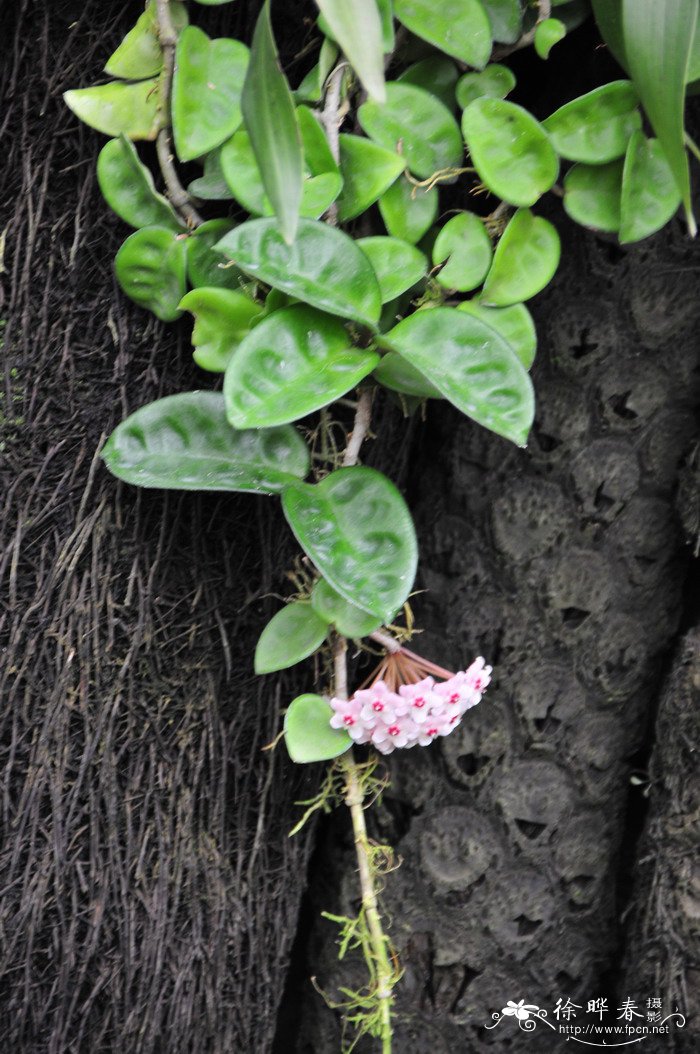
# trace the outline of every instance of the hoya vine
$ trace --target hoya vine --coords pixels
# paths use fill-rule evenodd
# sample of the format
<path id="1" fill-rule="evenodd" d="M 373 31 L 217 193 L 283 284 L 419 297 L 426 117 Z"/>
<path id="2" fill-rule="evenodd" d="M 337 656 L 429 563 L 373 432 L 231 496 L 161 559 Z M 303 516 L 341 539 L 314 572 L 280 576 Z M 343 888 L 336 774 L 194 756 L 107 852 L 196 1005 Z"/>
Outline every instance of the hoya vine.
<path id="1" fill-rule="evenodd" d="M 507 97 L 517 90 L 515 74 L 502 60 L 528 46 L 542 58 L 591 14 L 586 0 L 455 0 L 447 6 L 424 0 L 318 0 L 316 63 L 293 90 L 279 64 L 268 0 L 261 9 L 251 42 L 211 37 L 190 19 L 197 9 L 231 0 L 152 0 L 105 66 L 111 82 L 65 93 L 74 113 L 110 138 L 97 157 L 97 177 L 107 204 L 133 230 L 117 253 L 114 272 L 126 295 L 165 322 L 191 312 L 194 361 L 217 385 L 164 398 L 140 408 L 117 427 L 102 452 L 106 466 L 118 478 L 142 487 L 279 494 L 285 517 L 312 570 L 296 576 L 297 592 L 262 631 L 254 659 L 257 674 L 272 674 L 320 652 L 323 679 L 288 704 L 283 733 L 292 761 L 331 763 L 322 787 L 301 818 L 344 801 L 352 817 L 361 897 L 356 917 L 338 917 L 340 954 L 358 947 L 368 967 L 363 990 L 341 989 L 349 1049 L 362 1033 L 377 1038 L 383 1054 L 392 1051 L 394 991 L 402 970 L 383 923 L 380 900 L 384 873 L 394 865 L 390 849 L 369 839 L 365 808 L 385 786 L 375 755 L 430 744 L 449 733 L 481 699 L 492 673 L 481 656 L 456 674 L 407 649 L 412 621 L 408 604 L 418 565 L 417 539 L 409 509 L 393 481 L 360 463 L 377 393 L 383 390 L 410 414 L 426 399 L 445 399 L 476 423 L 524 448 L 536 409 L 530 370 L 538 342 L 527 302 L 549 284 L 558 266 L 561 240 L 551 221 L 533 210 L 547 193 L 557 196 L 570 218 L 629 243 L 647 237 L 668 222 L 682 205 L 693 234 L 687 149 L 698 152 L 682 127 L 685 94 L 699 81 L 698 0 L 592 0 L 599 27 L 621 67 L 630 73 L 538 118 Z M 350 690 L 347 640 L 379 653 L 378 666 L 364 683 Z M 136 144 L 155 140 L 159 189 Z M 184 186 L 182 165 L 198 163 L 202 173 Z"/>

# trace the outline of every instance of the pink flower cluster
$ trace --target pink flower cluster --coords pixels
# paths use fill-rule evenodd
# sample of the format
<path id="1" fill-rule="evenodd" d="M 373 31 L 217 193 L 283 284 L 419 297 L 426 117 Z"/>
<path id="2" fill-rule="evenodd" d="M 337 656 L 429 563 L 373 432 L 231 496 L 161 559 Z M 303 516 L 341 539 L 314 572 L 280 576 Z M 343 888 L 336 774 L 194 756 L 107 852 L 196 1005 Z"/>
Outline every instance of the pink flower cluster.
<path id="1" fill-rule="evenodd" d="M 391 690 L 383 679 L 377 680 L 370 688 L 358 690 L 350 700 L 331 699 L 330 704 L 334 712 L 330 722 L 333 728 L 346 730 L 357 744 L 370 743 L 383 754 L 389 754 L 396 748 L 409 748 L 417 745 L 426 746 L 439 736 L 446 736 L 458 725 L 464 713 L 479 702 L 491 679 L 492 666 L 486 666 L 483 657 L 478 657 L 466 671 L 460 671 L 448 680 L 436 683 L 431 675 L 415 683 L 399 685 L 398 691 Z"/>

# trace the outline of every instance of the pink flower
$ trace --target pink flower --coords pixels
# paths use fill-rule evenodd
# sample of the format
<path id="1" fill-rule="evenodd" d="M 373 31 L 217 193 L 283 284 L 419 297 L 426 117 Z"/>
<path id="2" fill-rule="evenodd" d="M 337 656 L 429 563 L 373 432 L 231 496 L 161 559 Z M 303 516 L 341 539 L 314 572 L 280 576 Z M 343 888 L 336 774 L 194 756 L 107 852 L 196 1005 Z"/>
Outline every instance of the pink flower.
<path id="1" fill-rule="evenodd" d="M 406 709 L 405 705 L 399 696 L 388 688 L 384 681 L 378 680 L 370 689 L 360 690 L 355 693 L 355 699 L 362 704 L 361 715 L 362 719 L 365 723 L 382 722 L 390 724 L 398 717 L 403 715 Z"/>
<path id="2" fill-rule="evenodd" d="M 386 753 L 396 748 L 405 747 L 413 745 L 417 739 L 416 726 L 411 717 L 397 717 L 392 723 L 378 722 L 371 734 L 371 742 Z"/>
<path id="3" fill-rule="evenodd" d="M 434 705 L 441 701 L 434 693 L 433 688 L 435 683 L 433 677 L 426 677 L 418 683 L 399 686 L 399 693 L 407 706 L 407 712 L 416 724 L 423 724 L 428 718 Z"/>
<path id="4" fill-rule="evenodd" d="M 485 689 L 490 683 L 491 679 L 492 667 L 485 664 L 484 657 L 478 657 L 470 666 L 464 674 L 467 683 L 473 690 L 481 695 Z"/>

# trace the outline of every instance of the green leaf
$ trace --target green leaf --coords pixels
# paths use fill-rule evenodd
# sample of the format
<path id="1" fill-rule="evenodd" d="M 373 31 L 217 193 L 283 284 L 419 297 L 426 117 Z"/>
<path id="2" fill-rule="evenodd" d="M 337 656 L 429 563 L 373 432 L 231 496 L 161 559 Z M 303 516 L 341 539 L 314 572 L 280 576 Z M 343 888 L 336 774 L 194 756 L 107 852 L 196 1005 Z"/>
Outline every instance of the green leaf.
<path id="1" fill-rule="evenodd" d="M 65 103 L 77 117 L 91 127 L 109 136 L 117 137 L 123 134 L 133 140 L 154 140 L 163 124 L 163 115 L 160 97 L 160 83 L 158 77 L 135 83 L 112 82 L 104 85 L 68 91 L 63 96 Z"/>
<path id="2" fill-rule="evenodd" d="M 413 33 L 448 54 L 476 68 L 485 66 L 491 53 L 492 35 L 489 19 L 480 0 L 443 0 L 437 5 L 431 0 L 394 0 L 394 12 L 399 21 Z"/>
<path id="3" fill-rule="evenodd" d="M 196 317 L 192 333 L 193 355 L 194 361 L 202 368 L 208 371 L 218 373 L 224 372 L 239 344 L 248 333 L 255 319 L 262 314 L 263 308 L 243 293 L 221 288 L 204 288 L 192 289 L 181 301 L 179 307 L 192 313 Z"/>
<path id="4" fill-rule="evenodd" d="M 219 6 L 226 3 L 231 2 L 231 0 L 196 0 L 194 1 L 204 6 Z"/>
<path id="5" fill-rule="evenodd" d="M 226 38 L 211 40 L 199 27 L 189 26 L 181 32 L 176 49 L 176 62 L 172 90 L 171 111 L 174 142 L 178 158 L 184 162 L 207 154 L 231 136 L 241 124 L 241 93 L 249 59 L 248 49 L 241 42 Z"/>
<path id="6" fill-rule="evenodd" d="M 298 106 L 296 112 L 302 140 L 305 163 L 311 176 L 329 172 L 338 173 L 339 169 L 331 151 L 324 131 L 319 121 L 314 115 L 311 109 L 305 106 Z"/>
<path id="7" fill-rule="evenodd" d="M 265 430 L 236 431 L 226 421 L 223 395 L 219 392 L 193 391 L 166 397 L 146 405 L 132 414 L 115 429 L 104 448 L 102 456 L 109 471 L 121 480 L 146 488 L 204 491 L 251 491 L 259 493 L 277 493 L 292 480 L 305 477 L 309 469 L 309 454 L 305 443 L 295 429 L 289 426 Z"/>
<path id="8" fill-rule="evenodd" d="M 410 244 L 397 238 L 381 236 L 371 236 L 357 240 L 357 244 L 368 257 L 377 276 L 381 293 L 382 302 L 387 303 L 395 299 L 422 279 L 427 274 L 427 260 L 424 254 Z"/>
<path id="9" fill-rule="evenodd" d="M 115 259 L 115 274 L 122 289 L 134 302 L 151 311 L 162 321 L 173 321 L 181 315 L 178 305 L 186 291 L 186 239 L 169 229 L 157 226 L 148 226 L 136 231 L 121 245 Z"/>
<path id="10" fill-rule="evenodd" d="M 624 43 L 622 23 L 622 0 L 591 0 L 595 19 L 601 34 L 611 53 L 624 70 L 628 71 L 628 66 Z"/>
<path id="11" fill-rule="evenodd" d="M 623 244 L 642 240 L 663 227 L 675 213 L 682 200 L 666 157 L 658 141 L 654 139 L 648 140 L 640 130 L 631 137 L 625 158 L 622 181 L 620 239 Z"/>
<path id="12" fill-rule="evenodd" d="M 478 175 L 490 191 L 505 201 L 518 206 L 532 205 L 555 183 L 559 169 L 557 156 L 545 130 L 527 111 L 513 103 L 483 96 L 471 103 L 463 113 L 462 128 L 467 146 Z"/>
<path id="13" fill-rule="evenodd" d="M 337 319 L 304 305 L 296 305 L 275 312 L 264 319 L 242 342 L 226 371 L 224 390 L 229 421 L 237 428 L 264 427 L 295 421 L 332 402 L 354 387 L 370 373 L 379 360 L 376 353 L 353 348 L 344 325 Z"/>
<path id="14" fill-rule="evenodd" d="M 316 582 L 311 595 L 311 604 L 319 616 L 327 623 L 334 625 L 338 633 L 353 640 L 369 635 L 383 624 L 376 616 L 367 613 L 349 602 L 333 589 L 323 577 Z"/>
<path id="15" fill-rule="evenodd" d="M 238 290 L 250 283 L 250 279 L 231 263 L 225 263 L 219 254 L 213 251 L 212 247 L 226 234 L 234 229 L 235 224 L 225 219 L 213 219 L 202 224 L 192 232 L 186 241 L 187 253 L 187 276 L 190 284 L 195 288 L 213 286 Z"/>
<path id="16" fill-rule="evenodd" d="M 485 306 L 477 300 L 461 302 L 458 309 L 473 315 L 500 333 L 518 357 L 525 369 L 529 369 L 534 361 L 537 347 L 537 337 L 535 325 L 531 315 L 526 306 L 521 303 L 511 305 L 507 307 L 493 307 Z"/>
<path id="17" fill-rule="evenodd" d="M 522 17 L 522 12 L 520 0 L 481 0 L 489 18 L 493 38 L 496 42 L 508 44 L 514 43 L 519 37 L 521 33 Z"/>
<path id="18" fill-rule="evenodd" d="M 154 0 L 149 0 L 145 10 L 105 64 L 104 70 L 111 76 L 128 80 L 139 80 L 154 76 L 161 71 L 163 63 L 162 49 L 159 40 L 156 7 Z M 181 30 L 188 22 L 187 10 L 185 4 L 171 0 L 169 6 L 172 22 L 176 31 Z"/>
<path id="19" fill-rule="evenodd" d="M 438 190 L 434 187 L 429 189 L 411 184 L 405 176 L 401 176 L 379 199 L 379 209 L 386 228 L 389 234 L 412 244 L 419 242 L 429 229 L 437 216 L 439 200 Z"/>
<path id="20" fill-rule="evenodd" d="M 254 664 L 255 673 L 259 675 L 286 669 L 300 662 L 314 653 L 325 641 L 328 630 L 328 621 L 321 618 L 310 602 L 306 601 L 291 602 L 283 608 L 272 618 L 263 631 L 256 646 Z"/>
<path id="21" fill-rule="evenodd" d="M 516 77 L 509 68 L 498 64 L 491 64 L 480 72 L 467 72 L 459 80 L 456 87 L 456 98 L 460 107 L 464 109 L 476 99 L 484 97 L 503 99 L 512 91 L 516 84 Z"/>
<path id="22" fill-rule="evenodd" d="M 539 293 L 553 277 L 558 267 L 561 249 L 558 233 L 551 223 L 526 209 L 520 209 L 515 213 L 505 230 L 496 249 L 493 262 L 481 294 L 483 303 L 488 306 L 507 306 L 527 300 Z"/>
<path id="23" fill-rule="evenodd" d="M 406 167 L 405 159 L 368 139 L 358 136 L 342 134 L 339 137 L 341 170 L 343 179 L 343 188 L 338 200 L 338 216 L 341 222 L 345 222 L 359 215 L 372 205 L 396 180 Z"/>
<path id="24" fill-rule="evenodd" d="M 332 759 L 344 753 L 352 747 L 352 740 L 345 730 L 332 728 L 329 723 L 334 713 L 328 702 L 320 696 L 313 694 L 304 694 L 293 700 L 285 715 L 284 726 L 285 741 L 290 758 L 296 763 L 309 763 Z"/>
<path id="25" fill-rule="evenodd" d="M 388 150 L 401 153 L 405 158 L 408 168 L 421 179 L 427 179 L 438 171 L 459 167 L 464 152 L 458 126 L 450 111 L 435 97 L 413 85 L 395 82 L 387 85 L 387 101 L 383 105 L 369 100 L 359 108 L 358 117 L 361 126 L 367 135 Z"/>
<path id="26" fill-rule="evenodd" d="M 217 148 L 204 156 L 204 170 L 202 175 L 190 182 L 187 189 L 190 196 L 204 200 L 230 200 L 233 196 L 224 176 L 221 164 L 221 148 Z"/>
<path id="27" fill-rule="evenodd" d="M 566 36 L 566 27 L 562 21 L 556 18 L 550 18 L 544 20 L 537 25 L 535 31 L 534 44 L 535 50 L 540 58 L 546 60 L 551 52 L 552 48 Z"/>
<path id="28" fill-rule="evenodd" d="M 692 209 L 689 168 L 684 139 L 684 114 L 685 84 L 691 47 L 698 20 L 698 0 L 623 0 L 623 37 L 630 72 L 652 127 L 665 153 L 681 195 L 691 236 L 697 232 Z"/>
<path id="29" fill-rule="evenodd" d="M 568 171 L 564 180 L 564 209 L 573 220 L 590 229 L 611 232 L 618 232 L 621 221 L 621 201 L 623 160 L 617 160 L 604 165 L 593 165 L 576 164 Z"/>
<path id="30" fill-rule="evenodd" d="M 279 222 L 280 231 L 285 242 L 290 245 L 295 238 L 301 205 L 304 173 L 302 144 L 293 98 L 286 78 L 281 70 L 271 24 L 269 0 L 266 0 L 258 18 L 253 39 L 250 65 L 243 89 L 242 108 L 246 126 L 265 190 Z"/>
<path id="31" fill-rule="evenodd" d="M 452 217 L 442 228 L 433 246 L 432 255 L 434 265 L 444 264 L 436 276 L 438 282 L 446 288 L 461 291 L 471 291 L 483 282 L 489 269 L 492 258 L 491 240 L 481 219 L 473 213 L 463 212 Z"/>
<path id="32" fill-rule="evenodd" d="M 534 394 L 530 378 L 514 352 L 498 332 L 476 317 L 449 307 L 441 307 L 417 312 L 402 321 L 386 335 L 387 344 L 396 350 L 434 385 L 451 402 L 464 414 L 491 430 L 521 446 L 525 446 L 534 415 Z"/>
<path id="33" fill-rule="evenodd" d="M 641 127 L 641 116 L 638 109 L 638 97 L 634 86 L 630 81 L 620 80 L 602 86 L 566 104 L 548 118 L 543 123 L 557 152 L 566 159 L 591 164 L 604 164 L 624 155 L 629 139 L 633 132 Z"/>
<path id="34" fill-rule="evenodd" d="M 98 155 L 97 164 L 97 177 L 101 192 L 110 208 L 125 222 L 135 228 L 154 224 L 182 231 L 182 225 L 175 211 L 166 198 L 157 192 L 150 171 L 139 159 L 136 149 L 131 141 L 123 136 L 107 142 Z"/>
<path id="35" fill-rule="evenodd" d="M 418 87 L 436 96 L 449 110 L 453 110 L 455 105 L 455 87 L 458 77 L 458 71 L 453 61 L 441 56 L 432 56 L 414 63 L 401 73 L 397 79 L 398 83 L 407 83 Z"/>
<path id="36" fill-rule="evenodd" d="M 380 103 L 384 101 L 385 95 L 384 68 L 384 37 L 387 26 L 385 15 L 383 27 L 376 0 L 355 0 L 349 5 L 346 0 L 317 0 L 318 7 L 328 24 L 335 40 L 340 46 L 370 97 Z"/>
<path id="37" fill-rule="evenodd" d="M 378 321 L 381 309 L 381 299 L 377 280 L 367 258 L 351 239 L 342 232 L 316 220 L 301 219 L 293 246 L 286 245 L 272 220 L 260 219 L 246 222 L 224 237 L 217 245 L 217 249 L 233 260 L 242 269 L 256 278 L 320 309 L 374 327 Z"/>
<path id="38" fill-rule="evenodd" d="M 410 362 L 397 352 L 389 352 L 383 356 L 379 365 L 374 372 L 374 377 L 385 387 L 393 391 L 421 399 L 434 398 L 439 399 L 443 398 L 442 392 L 437 388 L 414 366 Z"/>
<path id="39" fill-rule="evenodd" d="M 404 500 L 394 485 L 378 471 L 363 466 L 340 469 L 331 473 L 318 483 L 311 485 L 295 483 L 284 489 L 282 500 L 284 513 L 299 543 L 323 576 L 347 601 L 388 623 L 408 597 L 413 584 L 417 563 L 417 546 L 413 522 Z"/>

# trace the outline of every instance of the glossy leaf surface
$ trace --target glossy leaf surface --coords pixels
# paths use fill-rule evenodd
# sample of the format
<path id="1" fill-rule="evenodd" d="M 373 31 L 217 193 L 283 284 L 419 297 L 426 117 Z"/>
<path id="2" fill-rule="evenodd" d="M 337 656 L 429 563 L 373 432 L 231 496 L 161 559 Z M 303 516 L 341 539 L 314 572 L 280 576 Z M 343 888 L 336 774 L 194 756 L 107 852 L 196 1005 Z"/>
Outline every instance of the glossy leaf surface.
<path id="1" fill-rule="evenodd" d="M 382 302 L 387 303 L 399 296 L 420 281 L 427 273 L 427 260 L 424 254 L 412 245 L 397 238 L 380 236 L 371 236 L 357 240 L 357 244 L 368 257 L 377 276 L 381 293 Z"/>
<path id="2" fill-rule="evenodd" d="M 172 230 L 157 226 L 148 226 L 135 231 L 121 246 L 115 258 L 115 274 L 122 289 L 134 302 L 151 311 L 162 321 L 172 321 L 180 317 L 179 303 L 186 291 L 186 249 L 185 238 L 176 234 Z"/>
<path id="3" fill-rule="evenodd" d="M 591 0 L 595 20 L 607 46 L 617 61 L 625 71 L 628 71 L 628 66 L 623 37 L 622 20 L 622 0 Z"/>
<path id="4" fill-rule="evenodd" d="M 525 109 L 505 100 L 483 97 L 471 103 L 463 113 L 462 128 L 467 146 L 478 175 L 491 192 L 512 204 L 522 206 L 534 204 L 555 182 L 559 171 L 559 162 L 553 147 L 545 130 Z"/>
<path id="5" fill-rule="evenodd" d="M 134 140 L 154 140 L 162 124 L 162 110 L 160 106 L 159 81 L 155 78 L 135 83 L 113 82 L 104 85 L 68 91 L 63 96 L 65 103 L 77 117 L 93 128 L 109 136 L 117 137 L 123 134 Z"/>
<path id="6" fill-rule="evenodd" d="M 623 161 L 617 160 L 604 165 L 592 165 L 576 164 L 567 172 L 564 182 L 564 209 L 571 218 L 587 228 L 609 232 L 618 232 L 621 220 L 621 200 Z"/>
<path id="7" fill-rule="evenodd" d="M 459 309 L 473 315 L 500 333 L 518 357 L 525 369 L 529 369 L 534 361 L 537 348 L 537 337 L 535 325 L 531 315 L 526 306 L 522 303 L 504 307 L 489 307 L 482 304 L 476 299 L 460 303 Z"/>
<path id="8" fill-rule="evenodd" d="M 520 0 L 482 0 L 485 9 L 490 21 L 493 39 L 500 43 L 510 44 L 515 42 L 521 34 L 522 10 Z"/>
<path id="9" fill-rule="evenodd" d="M 314 653 L 325 640 L 328 629 L 328 622 L 322 619 L 309 601 L 296 601 L 288 604 L 274 615 L 263 631 L 256 646 L 254 661 L 255 673 L 259 675 L 274 672 L 291 667 Z"/>
<path id="10" fill-rule="evenodd" d="M 273 313 L 256 326 L 239 346 L 226 371 L 224 390 L 229 421 L 237 428 L 264 427 L 295 421 L 335 400 L 357 385 L 377 365 L 378 357 L 375 353 L 353 348 L 344 325 L 338 319 L 303 305 L 296 305 Z"/>
<path id="11" fill-rule="evenodd" d="M 226 234 L 234 229 L 235 224 L 225 219 L 214 219 L 205 222 L 193 231 L 186 240 L 187 256 L 187 275 L 189 282 L 194 288 L 203 287 L 219 287 L 240 290 L 243 285 L 250 284 L 250 279 L 231 263 L 227 263 L 219 253 L 213 251 L 212 247 Z"/>
<path id="12" fill-rule="evenodd" d="M 399 21 L 413 33 L 446 53 L 476 68 L 481 68 L 486 64 L 491 53 L 492 37 L 489 19 L 480 0 L 443 0 L 437 5 L 431 0 L 394 0 L 394 12 Z"/>
<path id="13" fill-rule="evenodd" d="M 285 743 L 291 760 L 297 763 L 309 763 L 333 759 L 344 753 L 352 747 L 352 740 L 345 730 L 331 728 L 330 723 L 333 712 L 328 702 L 320 696 L 313 694 L 305 694 L 294 698 L 285 715 L 284 725 Z"/>
<path id="14" fill-rule="evenodd" d="M 309 453 L 301 436 L 290 426 L 266 430 L 236 431 L 226 420 L 223 394 L 217 392 L 195 391 L 165 397 L 142 407 L 117 426 L 105 446 L 102 456 L 110 472 L 126 482 L 147 488 L 205 491 L 251 491 L 261 493 L 277 493 L 292 480 L 305 476 L 309 468 Z"/>
<path id="15" fill-rule="evenodd" d="M 105 72 L 114 77 L 129 80 L 139 80 L 154 76 L 160 72 L 163 64 L 162 50 L 159 41 L 155 0 L 150 0 L 134 26 L 127 34 L 105 64 Z M 176 31 L 182 29 L 188 22 L 186 4 L 171 0 L 169 6 L 172 23 Z"/>
<path id="16" fill-rule="evenodd" d="M 630 81 L 620 80 L 602 86 L 566 104 L 543 122 L 557 152 L 564 158 L 589 164 L 601 164 L 606 163 L 624 155 L 629 139 L 633 132 L 641 127 L 641 115 L 638 108 L 638 98 L 634 86 Z"/>
<path id="17" fill-rule="evenodd" d="M 352 467 L 334 471 L 316 484 L 291 484 L 283 493 L 282 502 L 285 515 L 302 548 L 332 587 L 351 603 L 385 622 L 390 620 L 408 597 L 413 584 L 417 563 L 417 546 L 413 522 L 404 500 L 392 482 L 376 470 L 365 467 Z"/>
<path id="18" fill-rule="evenodd" d="M 381 626 L 381 620 L 350 603 L 334 590 L 325 579 L 321 578 L 316 582 L 311 595 L 311 603 L 314 609 L 325 622 L 334 625 L 338 633 L 352 639 L 356 639 L 369 635 Z"/>
<path id="19" fill-rule="evenodd" d="M 336 42 L 340 45 L 371 99 L 381 102 L 385 100 L 384 66 L 384 30 L 376 0 L 353 0 L 352 5 L 345 0 L 317 0 L 318 7 L 326 20 Z"/>
<path id="20" fill-rule="evenodd" d="M 514 352 L 499 333 L 474 316 L 447 306 L 417 312 L 402 321 L 386 335 L 387 342 L 424 375 L 449 401 L 470 418 L 520 446 L 525 446 L 534 415 L 534 394 L 529 376 Z"/>
<path id="21" fill-rule="evenodd" d="M 398 352 L 389 352 L 382 357 L 381 362 L 374 372 L 374 377 L 385 387 L 393 391 L 421 399 L 432 398 L 443 399 L 443 393 L 433 384 L 413 365 Z"/>
<path id="22" fill-rule="evenodd" d="M 376 142 L 393 152 L 401 152 L 409 169 L 421 179 L 426 179 L 438 171 L 459 166 L 462 160 L 463 148 L 458 126 L 450 111 L 435 97 L 422 89 L 409 84 L 395 82 L 387 85 L 387 102 L 382 105 L 369 100 L 359 108 L 358 117 L 361 127 Z"/>
<path id="23" fill-rule="evenodd" d="M 484 97 L 503 99 L 512 91 L 516 83 L 516 77 L 508 67 L 493 63 L 480 72 L 467 72 L 459 80 L 456 87 L 456 98 L 460 107 L 464 109 L 476 99 Z"/>
<path id="24" fill-rule="evenodd" d="M 648 140 L 640 130 L 630 140 L 625 158 L 622 181 L 620 239 L 623 244 L 638 241 L 657 231 L 669 221 L 680 205 L 681 197 L 666 157 L 657 140 Z"/>
<path id="25" fill-rule="evenodd" d="M 415 245 L 424 236 L 436 218 L 439 204 L 439 196 L 436 188 L 415 187 L 405 176 L 401 176 L 379 199 L 379 209 L 388 234 Z"/>
<path id="26" fill-rule="evenodd" d="M 305 163 L 310 174 L 316 175 L 328 172 L 337 173 L 339 170 L 329 146 L 327 138 L 319 121 L 307 106 L 297 106 L 296 113 L 302 140 Z"/>
<path id="27" fill-rule="evenodd" d="M 124 222 L 136 228 L 154 224 L 182 231 L 182 225 L 167 199 L 156 191 L 150 170 L 140 162 L 136 149 L 130 140 L 123 136 L 107 142 L 98 155 L 97 164 L 97 178 L 100 189 L 108 205 Z"/>
<path id="28" fill-rule="evenodd" d="M 189 291 L 179 304 L 180 308 L 190 312 L 196 317 L 192 333 L 193 358 L 200 367 L 208 371 L 218 373 L 224 372 L 237 347 L 249 331 L 253 322 L 264 309 L 243 293 L 227 289 L 205 287 Z"/>
<path id="29" fill-rule="evenodd" d="M 436 276 L 439 283 L 446 288 L 461 291 L 471 291 L 483 282 L 489 269 L 492 258 L 491 240 L 481 219 L 473 213 L 464 212 L 452 217 L 442 228 L 433 246 L 433 261 L 435 265 L 444 264 Z"/>
<path id="30" fill-rule="evenodd" d="M 561 248 L 558 233 L 551 223 L 526 209 L 519 209 L 511 219 L 500 240 L 481 295 L 482 301 L 486 306 L 507 306 L 527 300 L 539 293 L 549 282 L 554 275 L 559 263 Z"/>
<path id="31" fill-rule="evenodd" d="M 566 27 L 562 21 L 556 18 L 549 18 L 541 22 L 537 25 L 535 30 L 534 47 L 539 57 L 546 60 L 554 46 L 564 38 L 566 34 Z"/>
<path id="32" fill-rule="evenodd" d="M 340 163 L 343 180 L 343 188 L 338 200 L 338 215 L 341 222 L 345 222 L 359 215 L 372 205 L 396 180 L 406 167 L 405 159 L 366 138 L 360 136 L 341 134 L 339 138 L 340 152 Z"/>
<path id="33" fill-rule="evenodd" d="M 203 174 L 190 182 L 187 189 L 190 196 L 204 200 L 230 200 L 233 196 L 221 168 L 220 147 L 205 156 Z"/>
<path id="34" fill-rule="evenodd" d="M 300 212 L 304 171 L 301 136 L 297 121 L 294 102 L 287 80 L 280 67 L 270 19 L 270 3 L 266 1 L 259 16 L 254 33 L 250 64 L 243 89 L 242 106 L 246 127 L 264 187 L 278 221 L 283 240 L 289 244 L 294 240 Z"/>
<path id="35" fill-rule="evenodd" d="M 181 32 L 176 49 L 176 61 L 172 91 L 171 110 L 174 142 L 178 158 L 184 162 L 207 154 L 231 136 L 241 123 L 241 93 L 249 59 L 248 49 L 241 42 L 226 38 L 211 40 L 199 27 L 189 26 Z"/>
<path id="36" fill-rule="evenodd" d="M 287 246 L 272 220 L 262 219 L 246 222 L 224 237 L 217 245 L 217 249 L 254 277 L 320 309 L 374 327 L 378 321 L 381 309 L 381 301 L 378 283 L 368 259 L 346 234 L 323 223 L 301 219 L 294 245 Z"/>
<path id="37" fill-rule="evenodd" d="M 414 63 L 401 73 L 397 79 L 398 83 L 408 83 L 423 89 L 436 96 L 449 109 L 453 111 L 455 103 L 455 88 L 458 77 L 458 71 L 454 62 L 447 58 L 439 56 L 425 58 Z"/>
<path id="38" fill-rule="evenodd" d="M 684 118 L 685 84 L 691 47 L 698 21 L 698 0 L 623 0 L 623 38 L 629 70 L 653 129 L 666 156 L 681 196 L 691 234 L 697 231 L 691 204 L 689 168 L 684 139 Z"/>

